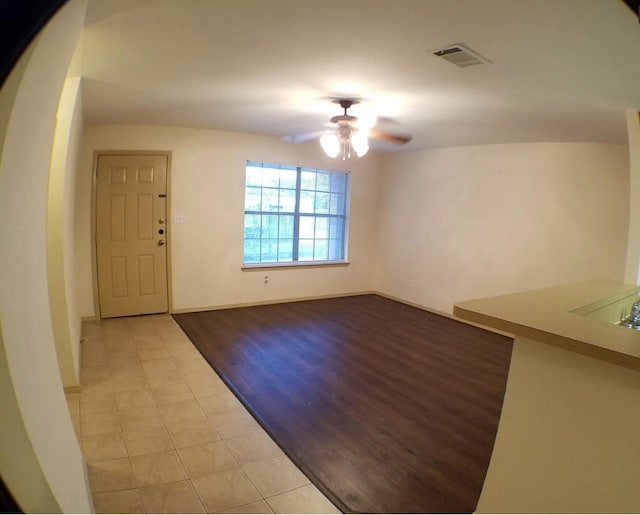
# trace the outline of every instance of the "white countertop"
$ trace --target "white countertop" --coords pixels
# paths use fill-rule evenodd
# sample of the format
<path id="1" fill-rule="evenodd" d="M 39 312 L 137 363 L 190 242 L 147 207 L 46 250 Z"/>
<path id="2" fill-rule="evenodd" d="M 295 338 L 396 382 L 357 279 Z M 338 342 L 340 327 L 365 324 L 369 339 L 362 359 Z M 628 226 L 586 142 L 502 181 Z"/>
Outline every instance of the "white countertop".
<path id="1" fill-rule="evenodd" d="M 454 315 L 462 319 L 519 336 L 518 335 L 640 371 L 640 331 L 634 330 L 573 313 L 571 311 L 607 298 L 633 293 L 638 287 L 614 281 L 590 281 L 494 297 L 457 302 L 454 306 Z"/>

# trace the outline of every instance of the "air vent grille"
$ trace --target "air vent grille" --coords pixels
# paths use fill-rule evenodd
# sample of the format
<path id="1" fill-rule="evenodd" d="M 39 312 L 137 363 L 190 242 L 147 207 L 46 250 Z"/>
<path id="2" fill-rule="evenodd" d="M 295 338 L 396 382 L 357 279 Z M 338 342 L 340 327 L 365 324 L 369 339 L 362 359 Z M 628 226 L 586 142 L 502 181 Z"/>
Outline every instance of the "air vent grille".
<path id="1" fill-rule="evenodd" d="M 433 54 L 459 67 L 466 67 L 481 64 L 490 63 L 490 61 L 474 51 L 460 44 L 455 44 L 433 51 Z"/>

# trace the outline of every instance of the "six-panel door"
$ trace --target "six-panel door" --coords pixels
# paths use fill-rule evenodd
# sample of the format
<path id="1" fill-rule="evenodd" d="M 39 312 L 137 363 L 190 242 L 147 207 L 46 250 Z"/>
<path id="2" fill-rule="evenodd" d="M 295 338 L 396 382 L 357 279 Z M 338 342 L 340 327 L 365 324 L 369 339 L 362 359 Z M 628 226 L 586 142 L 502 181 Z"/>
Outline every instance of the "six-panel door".
<path id="1" fill-rule="evenodd" d="M 167 224 L 166 217 L 167 155 L 99 155 L 97 171 L 96 240 L 100 313 L 103 318 L 143 314 L 168 312 L 166 238 Z"/>

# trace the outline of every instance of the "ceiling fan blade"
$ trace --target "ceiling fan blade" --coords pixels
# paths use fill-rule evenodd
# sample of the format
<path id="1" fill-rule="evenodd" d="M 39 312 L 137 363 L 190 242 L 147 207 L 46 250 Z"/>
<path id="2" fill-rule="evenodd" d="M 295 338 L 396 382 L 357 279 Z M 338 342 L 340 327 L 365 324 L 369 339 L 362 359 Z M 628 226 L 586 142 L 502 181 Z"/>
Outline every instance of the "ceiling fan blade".
<path id="1" fill-rule="evenodd" d="M 322 135 L 323 131 L 313 131 L 315 132 L 303 133 L 290 136 L 284 136 L 283 139 L 288 142 L 293 143 L 300 143 L 312 140 L 318 138 Z"/>
<path id="2" fill-rule="evenodd" d="M 381 140 L 388 141 L 399 144 L 405 144 L 411 141 L 412 136 L 403 135 L 395 134 L 379 130 L 375 128 L 371 128 L 368 133 L 368 137 L 373 139 L 377 139 Z"/>

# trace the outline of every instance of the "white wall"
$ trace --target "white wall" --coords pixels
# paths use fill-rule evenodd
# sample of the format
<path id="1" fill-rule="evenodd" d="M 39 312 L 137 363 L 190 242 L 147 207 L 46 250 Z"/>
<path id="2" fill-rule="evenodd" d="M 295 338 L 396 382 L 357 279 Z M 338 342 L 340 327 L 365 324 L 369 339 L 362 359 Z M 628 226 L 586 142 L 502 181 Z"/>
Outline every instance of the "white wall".
<path id="1" fill-rule="evenodd" d="M 172 241 L 173 309 L 182 310 L 374 290 L 443 312 L 450 312 L 455 301 L 596 278 L 622 279 L 624 274 L 629 202 L 628 154 L 625 145 L 569 143 L 541 143 L 477 146 L 392 154 L 345 162 L 353 170 L 349 267 L 241 272 L 242 246 L 244 165 L 248 159 L 341 169 L 344 162 L 326 159 L 315 144 L 291 145 L 274 138 L 226 132 L 155 126 L 98 126 L 85 129 L 79 176 L 78 205 L 78 265 L 82 316 L 93 316 L 90 221 L 93 154 L 95 150 L 172 150 L 172 213 L 185 215 L 188 223 L 170 226 Z M 262 285 L 265 272 L 271 276 L 270 287 Z"/>
<path id="2" fill-rule="evenodd" d="M 0 92 L 0 147 L 2 154 L 0 165 L 0 316 L 1 341 L 0 365 L 2 408 L 2 422 L 0 426 L 0 473 L 22 509 L 28 512 L 58 512 L 86 513 L 92 510 L 83 460 L 64 397 L 53 336 L 47 277 L 47 202 L 48 182 L 58 104 L 70 61 L 83 28 L 86 0 L 70 0 L 48 24 L 36 40 L 8 83 Z"/>
<path id="3" fill-rule="evenodd" d="M 626 263 L 624 279 L 626 283 L 633 284 L 640 284 L 640 231 L 638 225 L 640 222 L 640 112 L 636 109 L 627 109 L 626 113 L 629 151 L 630 176 L 629 199 L 630 205 L 628 235 L 628 242 Z"/>
<path id="4" fill-rule="evenodd" d="M 375 229 L 377 210 L 378 158 L 374 155 L 346 161 L 327 159 L 316 143 L 293 145 L 272 137 L 208 130 L 152 126 L 98 126 L 85 129 L 79 176 L 78 203 L 78 237 L 79 283 L 83 285 L 81 296 L 82 316 L 94 315 L 91 267 L 91 196 L 94 150 L 163 150 L 172 152 L 171 179 L 171 213 L 186 216 L 186 224 L 170 224 L 173 288 L 173 309 L 184 310 L 286 299 L 332 295 L 370 290 L 375 252 Z M 346 267 L 315 267 L 261 271 L 242 271 L 245 163 L 250 160 L 352 171 L 349 250 L 350 265 Z M 267 272 L 271 283 L 265 288 L 263 279 Z"/>
<path id="5" fill-rule="evenodd" d="M 66 77 L 58 109 L 57 123 L 53 147 L 49 185 L 48 214 L 48 274 L 53 328 L 62 380 L 65 388 L 79 387 L 79 373 L 81 318 L 78 310 L 75 265 L 75 188 L 77 177 L 79 147 L 83 124 L 79 77 Z"/>
<path id="6" fill-rule="evenodd" d="M 591 279 L 624 279 L 629 202 L 629 171 L 627 147 L 623 145 L 577 143 L 530 143 L 448 148 L 383 156 L 381 180 L 381 205 L 375 286 L 378 291 L 450 314 L 456 301 Z"/>
<path id="7" fill-rule="evenodd" d="M 75 249 L 76 197 L 75 192 L 77 180 L 78 161 L 80 154 L 80 145 L 82 137 L 83 123 L 83 114 L 81 100 L 81 90 L 79 89 L 75 100 L 72 118 L 70 124 L 65 183 L 64 228 L 64 255 L 65 287 L 68 310 L 68 318 L 71 346 L 75 366 L 79 371 L 80 355 L 81 318 L 78 300 L 78 286 L 76 278 L 76 271 L 77 267 Z"/>

